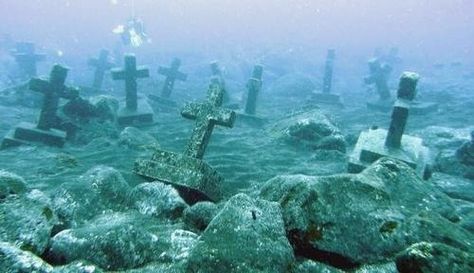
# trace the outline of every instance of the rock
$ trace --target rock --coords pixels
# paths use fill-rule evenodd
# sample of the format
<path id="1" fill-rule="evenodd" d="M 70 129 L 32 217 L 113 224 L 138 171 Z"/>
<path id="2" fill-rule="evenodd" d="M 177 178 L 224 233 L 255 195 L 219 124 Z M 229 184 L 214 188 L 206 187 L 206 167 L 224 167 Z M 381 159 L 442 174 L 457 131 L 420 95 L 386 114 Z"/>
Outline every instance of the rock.
<path id="1" fill-rule="evenodd" d="M 3 170 L 0 170 L 0 201 L 10 195 L 15 195 L 23 193 L 27 190 L 27 188 L 25 180 L 21 177 L 13 173 L 8 172 Z"/>
<path id="2" fill-rule="evenodd" d="M 119 101 L 113 97 L 101 95 L 102 96 L 92 97 L 90 100 L 91 104 L 95 106 L 97 114 L 99 118 L 105 120 L 116 121 L 117 117 L 117 112 L 119 108 Z"/>
<path id="3" fill-rule="evenodd" d="M 174 219 L 181 217 L 184 210 L 188 207 L 185 201 L 180 196 L 177 190 L 171 186 L 160 182 L 153 182 L 149 183 L 141 183 L 131 190 L 129 199 L 131 206 L 137 209 L 142 214 L 157 217 L 164 217 Z"/>
<path id="4" fill-rule="evenodd" d="M 286 231 L 297 255 L 324 262 L 343 269 L 353 269 L 362 264 L 372 264 L 382 262 L 414 243 L 424 240 L 444 242 L 459 248 L 467 249 L 473 241 L 472 235 L 450 221 L 459 221 L 453 202 L 435 187 L 421 180 L 409 166 L 393 159 L 383 158 L 376 162 L 360 174 L 347 174 L 318 177 L 298 175 L 277 177 L 268 181 L 261 190 L 260 196 L 266 200 L 279 202 L 282 208 Z"/>
<path id="5" fill-rule="evenodd" d="M 238 194 L 230 199 L 221 211 L 210 223 L 191 252 L 186 267 L 187 272 L 205 273 L 222 272 L 269 272 L 286 272 L 294 260 L 293 251 L 285 235 L 282 217 L 279 206 L 275 203 L 262 200 L 255 200 L 244 194 Z"/>
<path id="6" fill-rule="evenodd" d="M 153 136 L 134 127 L 127 127 L 120 133 L 119 140 L 119 144 L 127 147 L 133 149 L 143 149 L 148 147 L 159 148 L 159 145 L 157 141 Z"/>
<path id="7" fill-rule="evenodd" d="M 128 214 L 115 213 L 108 215 L 104 215 L 96 219 L 90 223 L 80 228 L 64 230 L 55 235 L 51 240 L 51 245 L 47 257 L 54 264 L 60 264 L 69 263 L 76 260 L 86 260 L 106 270 L 118 270 L 134 268 L 141 266 L 158 258 L 164 250 L 163 244 L 159 240 L 157 236 L 153 234 L 145 228 L 148 224 L 146 219 Z"/>
<path id="8" fill-rule="evenodd" d="M 23 250 L 31 251 L 35 254 L 40 255 L 44 252 L 47 247 L 52 229 L 57 222 L 57 218 L 53 212 L 49 203 L 50 201 L 48 197 L 38 190 L 34 190 L 29 193 L 24 195 L 18 196 L 13 195 L 6 198 L 0 205 L 0 241 L 10 242 Z"/>
<path id="9" fill-rule="evenodd" d="M 439 152 L 435 159 L 435 163 L 434 168 L 436 171 L 456 176 L 460 176 L 462 177 L 468 170 L 468 169 L 465 165 L 461 164 L 459 160 L 457 159 L 455 154 L 457 150 L 447 149 L 440 152 Z"/>
<path id="10" fill-rule="evenodd" d="M 191 251 L 194 247 L 199 239 L 198 235 L 192 232 L 184 230 L 179 229 L 171 232 L 171 245 L 170 250 L 160 256 L 165 261 L 171 263 L 182 263 L 186 262 L 189 256 Z"/>
<path id="11" fill-rule="evenodd" d="M 439 173 L 434 173 L 430 181 L 430 182 L 434 184 L 442 191 L 452 198 L 466 200 L 474 203 L 474 181 L 467 179 L 459 177 L 452 176 L 447 174 Z"/>
<path id="12" fill-rule="evenodd" d="M 102 269 L 94 265 L 87 262 L 80 261 L 76 261 L 67 265 L 59 267 L 54 268 L 54 269 L 53 273 L 103 273 Z"/>
<path id="13" fill-rule="evenodd" d="M 397 257 L 396 260 L 397 267 L 400 273 L 443 273 L 447 272 L 456 273 L 474 272 L 474 254 L 465 252 L 447 245 L 438 243 L 433 243 L 421 242 L 411 246 Z"/>
<path id="14" fill-rule="evenodd" d="M 295 74 L 288 74 L 283 76 L 279 78 L 269 86 L 268 91 L 273 95 L 282 96 L 288 98 L 296 97 L 297 98 L 305 98 L 311 95 L 312 92 L 316 87 L 310 77 L 303 74 L 297 73 Z"/>
<path id="15" fill-rule="evenodd" d="M 185 209 L 183 217 L 183 221 L 190 230 L 197 231 L 204 231 L 209 224 L 212 220 L 218 213 L 219 209 L 217 205 L 211 202 L 198 202 L 192 206 Z"/>
<path id="16" fill-rule="evenodd" d="M 469 136 L 470 132 L 467 128 L 462 129 L 458 129 L 438 126 L 429 126 L 415 133 L 416 136 L 422 137 L 426 146 L 437 149 L 441 150 L 446 149 L 456 149 L 460 147 L 465 141 L 469 140 Z"/>
<path id="17" fill-rule="evenodd" d="M 277 124 L 271 129 L 271 133 L 279 139 L 281 139 L 291 144 L 302 145 L 307 148 L 315 150 L 336 150 L 345 153 L 346 149 L 346 143 L 344 137 L 336 126 L 331 122 L 329 118 L 318 109 L 300 112 L 291 115 L 277 122 Z"/>
<path id="18" fill-rule="evenodd" d="M 32 253 L 28 251 L 24 251 L 8 243 L 0 242 L 0 267 L 2 272 L 13 273 L 24 273 L 28 272 L 41 273 L 53 273 L 53 267 L 48 264 L 38 257 Z"/>
<path id="19" fill-rule="evenodd" d="M 344 273 L 344 271 L 338 269 L 322 263 L 315 262 L 310 260 L 305 260 L 307 261 L 302 262 L 292 269 L 291 273 L 317 273 L 315 272 L 322 273 Z"/>
<path id="20" fill-rule="evenodd" d="M 93 168 L 80 177 L 75 181 L 62 184 L 53 194 L 52 199 L 53 207 L 61 222 L 59 230 L 72 227 L 77 227 L 85 221 L 110 210 L 120 210 L 127 205 L 128 195 L 131 188 L 120 173 L 113 168 L 105 166 L 98 166 Z"/>

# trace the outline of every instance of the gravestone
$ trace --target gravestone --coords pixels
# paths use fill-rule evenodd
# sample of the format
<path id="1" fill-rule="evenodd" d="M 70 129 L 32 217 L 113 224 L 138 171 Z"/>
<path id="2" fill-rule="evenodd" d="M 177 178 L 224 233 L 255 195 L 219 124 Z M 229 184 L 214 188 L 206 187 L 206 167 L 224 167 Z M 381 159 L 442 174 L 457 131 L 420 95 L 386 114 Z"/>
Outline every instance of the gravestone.
<path id="1" fill-rule="evenodd" d="M 231 109 L 237 109 L 239 108 L 239 104 L 235 103 L 230 103 L 230 97 L 225 81 L 222 71 L 217 61 L 214 61 L 210 63 L 210 67 L 212 75 L 213 78 L 218 80 L 219 83 L 224 93 L 223 96 L 223 102 L 225 107 Z"/>
<path id="2" fill-rule="evenodd" d="M 398 98 L 394 105 L 389 129 L 372 129 L 361 132 L 353 152 L 349 159 L 348 171 L 352 173 L 356 173 L 360 172 L 372 163 L 382 157 L 388 157 L 397 159 L 406 163 L 411 167 L 416 170 L 419 175 L 425 179 L 429 178 L 431 174 L 428 162 L 428 156 L 429 152 L 428 148 L 424 146 L 421 138 L 405 135 L 404 132 L 407 121 L 411 103 L 416 95 L 416 86 L 419 78 L 418 74 L 410 72 L 406 72 L 402 74 L 397 95 Z"/>
<path id="3" fill-rule="evenodd" d="M 126 97 L 125 106 L 122 105 L 119 110 L 117 116 L 118 116 L 117 120 L 120 126 L 135 126 L 149 124 L 153 122 L 153 112 L 150 106 L 144 101 L 138 100 L 137 89 L 137 79 L 149 77 L 149 70 L 145 67 L 136 67 L 136 57 L 132 53 L 124 56 L 124 68 L 115 68 L 111 70 L 113 80 L 125 80 L 125 85 Z"/>
<path id="4" fill-rule="evenodd" d="M 388 79 L 391 73 L 392 69 L 388 64 L 382 63 L 377 59 L 374 58 L 368 61 L 369 71 L 370 75 L 364 79 L 365 84 L 374 85 L 379 97 L 377 100 L 367 102 L 367 106 L 369 109 L 381 111 L 386 112 L 390 111 L 393 105 L 393 100 L 391 99 L 390 90 L 388 86 Z"/>
<path id="5" fill-rule="evenodd" d="M 187 81 L 187 75 L 179 71 L 179 66 L 180 68 L 181 63 L 180 59 L 176 58 L 172 61 L 170 68 L 160 66 L 158 72 L 160 74 L 166 76 L 165 82 L 162 89 L 160 96 L 158 96 L 151 94 L 147 96 L 154 101 L 165 107 L 176 107 L 177 103 L 169 99 L 173 90 L 176 81 Z"/>
<path id="6" fill-rule="evenodd" d="M 188 203 L 193 204 L 199 201 L 218 201 L 222 196 L 221 187 L 223 179 L 216 171 L 203 160 L 204 153 L 209 142 L 213 130 L 216 125 L 232 128 L 235 120 L 235 112 L 222 108 L 223 98 L 223 90 L 220 85 L 218 79 L 213 79 L 210 85 L 208 92 L 207 101 L 200 103 L 188 103 L 183 109 L 181 113 L 184 118 L 195 120 L 195 126 L 190 139 L 183 154 L 179 154 L 161 150 L 157 150 L 153 155 L 151 160 L 137 160 L 134 167 L 134 172 L 139 175 L 151 181 L 158 180 L 172 185 L 179 191 L 181 195 Z"/>
<path id="7" fill-rule="evenodd" d="M 254 67 L 251 77 L 248 81 L 247 86 L 246 84 L 247 90 L 247 94 L 244 112 L 238 112 L 238 119 L 253 124 L 257 125 L 261 125 L 267 121 L 257 115 L 257 99 L 262 87 L 263 66 L 257 63 Z"/>
<path id="8" fill-rule="evenodd" d="M 100 53 L 98 58 L 93 58 L 88 61 L 88 65 L 94 67 L 95 67 L 94 80 L 92 86 L 93 88 L 97 90 L 101 90 L 103 82 L 105 72 L 109 71 L 113 66 L 113 63 L 109 61 L 109 51 L 105 49 L 101 49 Z"/>
<path id="9" fill-rule="evenodd" d="M 60 99 L 62 98 L 71 100 L 77 98 L 79 94 L 78 90 L 65 85 L 68 69 L 59 65 L 55 65 L 52 70 L 50 76 L 49 81 L 37 78 L 32 79 L 29 84 L 29 88 L 35 92 L 39 92 L 43 94 L 43 103 L 38 122 L 36 125 L 31 123 L 23 122 L 6 136 L 2 143 L 2 148 L 37 142 L 43 143 L 47 145 L 62 147 L 66 140 L 66 132 L 57 129 L 61 126 L 61 121 L 57 114 Z"/>
<path id="10" fill-rule="evenodd" d="M 43 61 L 46 59 L 46 55 L 40 54 L 35 53 L 35 44 L 28 42 L 22 42 L 16 44 L 16 49 L 12 53 L 15 60 L 22 71 L 25 77 L 29 79 L 30 78 L 37 76 L 37 62 Z"/>
<path id="11" fill-rule="evenodd" d="M 335 49 L 329 49 L 327 53 L 327 57 L 326 59 L 324 76 L 323 81 L 323 85 L 322 92 L 318 93 L 312 93 L 312 100 L 316 103 L 329 104 L 342 106 L 341 100 L 339 95 L 331 93 L 332 92 L 333 72 L 335 57 Z"/>

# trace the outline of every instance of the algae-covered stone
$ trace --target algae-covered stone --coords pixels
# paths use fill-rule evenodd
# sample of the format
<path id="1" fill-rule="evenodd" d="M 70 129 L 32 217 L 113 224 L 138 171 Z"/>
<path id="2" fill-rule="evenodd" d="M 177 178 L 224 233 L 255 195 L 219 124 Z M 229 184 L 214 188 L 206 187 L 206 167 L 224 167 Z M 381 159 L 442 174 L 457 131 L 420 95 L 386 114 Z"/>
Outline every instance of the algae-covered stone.
<path id="1" fill-rule="evenodd" d="M 282 207 L 286 230 L 297 254 L 309 257 L 315 257 L 342 268 L 354 268 L 363 263 L 377 263 L 391 257 L 412 244 L 423 240 L 443 242 L 465 250 L 474 242 L 471 234 L 448 220 L 459 221 L 452 201 L 434 186 L 422 181 L 410 167 L 402 162 L 385 158 L 378 161 L 358 175 L 348 174 L 323 177 L 315 177 L 299 175 L 277 177 L 268 181 L 261 190 L 260 196 L 267 200 L 279 202 Z"/>
<path id="2" fill-rule="evenodd" d="M 396 262 L 399 273 L 442 273 L 446 272 L 457 273 L 474 272 L 474 254 L 470 252 L 465 252 L 444 244 L 436 243 L 421 242 L 411 246 L 397 257 Z"/>
<path id="3" fill-rule="evenodd" d="M 48 264 L 38 257 L 32 253 L 28 251 L 24 251 L 18 248 L 11 244 L 3 242 L 0 242 L 0 268 L 1 272 L 12 273 L 25 273 L 29 272 L 40 273 L 53 273 L 53 267 Z"/>
<path id="4" fill-rule="evenodd" d="M 192 206 L 185 209 L 183 217 L 184 222 L 189 229 L 198 231 L 202 231 L 206 229 L 206 228 L 219 211 L 219 209 L 217 205 L 211 202 L 198 202 Z"/>
<path id="5" fill-rule="evenodd" d="M 316 273 L 314 272 L 323 273 L 343 273 L 344 271 L 338 269 L 328 265 L 310 260 L 307 260 L 297 265 L 292 269 L 291 273 Z"/>
<path id="6" fill-rule="evenodd" d="M 104 271 L 97 266 L 89 263 L 90 262 L 77 261 L 71 263 L 67 265 L 54 268 L 54 269 L 53 273 L 103 273 Z"/>
<path id="7" fill-rule="evenodd" d="M 213 219 L 191 252 L 187 266 L 187 272 L 217 273 L 226 272 L 273 272 L 286 272 L 294 260 L 293 251 L 286 237 L 279 205 L 277 203 L 257 199 L 255 200 L 244 194 L 238 194 L 230 199 L 219 214 Z"/>
<path id="8" fill-rule="evenodd" d="M 158 142 L 153 136 L 134 127 L 127 127 L 120 133 L 119 140 L 119 144 L 134 149 L 143 149 L 147 147 L 154 147 L 158 148 L 159 146 Z"/>
<path id="9" fill-rule="evenodd" d="M 12 194 L 20 194 L 25 192 L 27 188 L 25 180 L 21 177 L 13 173 L 8 172 L 3 170 L 0 170 L 0 200 L 1 200 Z"/>
<path id="10" fill-rule="evenodd" d="M 172 186 L 164 184 L 160 182 L 152 182 L 150 183 L 142 183 L 131 190 L 130 195 L 130 204 L 142 214 L 158 217 L 166 217 L 174 219 L 181 217 L 184 210 L 188 207 L 185 201 L 180 196 L 177 190 L 172 187 Z"/>
<path id="11" fill-rule="evenodd" d="M 23 250 L 27 250 L 39 255 L 43 253 L 47 247 L 52 229 L 57 222 L 57 219 L 49 203 L 49 198 L 38 190 L 34 190 L 27 194 L 19 196 L 10 196 L 0 203 L 0 241 L 10 242 Z"/>

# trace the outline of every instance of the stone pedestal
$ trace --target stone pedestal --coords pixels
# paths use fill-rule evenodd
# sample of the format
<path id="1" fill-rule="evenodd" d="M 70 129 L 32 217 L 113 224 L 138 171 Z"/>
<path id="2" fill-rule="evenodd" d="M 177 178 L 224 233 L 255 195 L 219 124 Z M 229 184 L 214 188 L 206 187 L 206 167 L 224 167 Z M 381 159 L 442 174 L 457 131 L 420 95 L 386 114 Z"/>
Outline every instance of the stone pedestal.
<path id="1" fill-rule="evenodd" d="M 118 116 L 117 121 L 119 125 L 124 127 L 128 126 L 132 126 L 137 127 L 152 124 L 154 120 L 153 116 L 155 115 L 153 111 L 146 101 L 139 100 L 138 103 L 137 110 L 132 110 L 128 109 L 125 105 L 121 105 L 117 115 Z"/>
<path id="2" fill-rule="evenodd" d="M 423 141 L 421 138 L 405 135 L 404 134 L 401 140 L 401 148 L 391 148 L 386 146 L 385 143 L 388 131 L 384 129 L 377 129 L 373 130 L 363 131 L 360 135 L 354 150 L 349 159 L 348 172 L 353 173 L 358 173 L 377 160 L 383 157 L 388 157 L 400 160 L 404 162 L 417 171 L 421 178 L 427 179 L 431 176 L 430 169 L 428 162 L 429 152 L 428 148 L 423 145 Z"/>
<path id="3" fill-rule="evenodd" d="M 187 203 L 192 204 L 201 201 L 219 201 L 223 195 L 221 191 L 223 179 L 218 173 L 202 160 L 176 153 L 159 150 L 155 152 L 150 160 L 136 160 L 133 172 L 151 181 L 156 180 L 173 185 L 180 193 L 183 198 Z"/>
<path id="4" fill-rule="evenodd" d="M 63 147 L 66 141 L 66 132 L 54 129 L 46 130 L 42 130 L 37 128 L 35 124 L 30 123 L 22 122 L 14 129 L 8 133 L 3 140 L 1 145 L 1 149 L 17 146 L 24 145 L 28 145 L 36 143 L 41 143 L 46 145 L 59 147 Z"/>

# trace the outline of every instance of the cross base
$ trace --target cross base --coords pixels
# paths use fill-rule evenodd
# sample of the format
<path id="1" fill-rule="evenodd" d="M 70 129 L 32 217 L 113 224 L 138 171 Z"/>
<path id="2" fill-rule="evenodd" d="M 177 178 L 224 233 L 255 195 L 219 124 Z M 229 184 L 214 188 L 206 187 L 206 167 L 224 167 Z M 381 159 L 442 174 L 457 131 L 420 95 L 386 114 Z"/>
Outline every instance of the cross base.
<path id="1" fill-rule="evenodd" d="M 177 189 L 184 200 L 189 204 L 193 204 L 202 201 L 217 201 L 221 199 L 222 195 L 221 190 L 223 179 L 217 172 L 205 162 L 201 160 L 176 153 L 158 150 L 156 151 L 151 160 L 136 160 L 133 172 L 151 181 L 156 180 L 172 185 Z"/>
<path id="2" fill-rule="evenodd" d="M 311 95 L 311 99 L 313 103 L 320 104 L 329 104 L 334 105 L 343 106 L 343 104 L 339 95 L 330 93 L 314 93 Z"/>
<path id="3" fill-rule="evenodd" d="M 149 105 L 145 101 L 138 104 L 137 110 L 133 110 L 127 109 L 123 104 L 118 111 L 117 116 L 118 116 L 117 121 L 119 125 L 124 127 L 129 126 L 134 126 L 136 127 L 142 125 L 149 125 L 153 123 L 154 119 L 154 113 Z"/>
<path id="4" fill-rule="evenodd" d="M 252 125 L 257 126 L 262 126 L 269 121 L 265 118 L 254 115 L 252 115 L 240 112 L 236 112 L 237 116 L 236 120 L 237 122 L 241 122 Z"/>
<path id="5" fill-rule="evenodd" d="M 381 100 L 371 101 L 367 102 L 367 107 L 368 109 L 386 113 L 391 111 L 393 108 L 394 103 L 395 101 L 391 99 L 386 99 L 388 100 Z"/>
<path id="6" fill-rule="evenodd" d="M 436 112 L 438 111 L 439 105 L 436 103 L 424 102 L 420 102 L 414 101 L 410 106 L 410 111 L 409 109 L 410 114 L 417 115 L 423 115 L 431 113 Z"/>
<path id="7" fill-rule="evenodd" d="M 41 143 L 50 146 L 63 147 L 66 141 L 66 132 L 59 130 L 54 129 L 46 130 L 42 130 L 37 128 L 35 124 L 24 122 L 22 122 L 14 129 L 9 132 L 5 137 L 2 142 L 0 149 L 3 149 L 23 145 L 31 145 L 37 143 Z"/>
<path id="8" fill-rule="evenodd" d="M 394 148 L 389 148 L 385 146 L 385 141 L 387 134 L 387 130 L 383 129 L 375 129 L 361 132 L 353 152 L 349 158 L 348 171 L 350 173 L 358 173 L 364 170 L 368 166 L 377 160 L 383 157 L 390 157 L 404 162 L 414 169 L 415 169 L 419 176 L 426 180 L 431 176 L 430 167 L 428 163 L 428 156 L 429 152 L 428 148 L 423 145 L 423 141 L 421 138 L 405 135 L 402 137 L 402 148 L 398 149 Z"/>
<path id="9" fill-rule="evenodd" d="M 149 93 L 148 98 L 152 103 L 156 103 L 160 108 L 177 108 L 177 104 L 175 101 L 155 95 L 150 94 Z"/>

